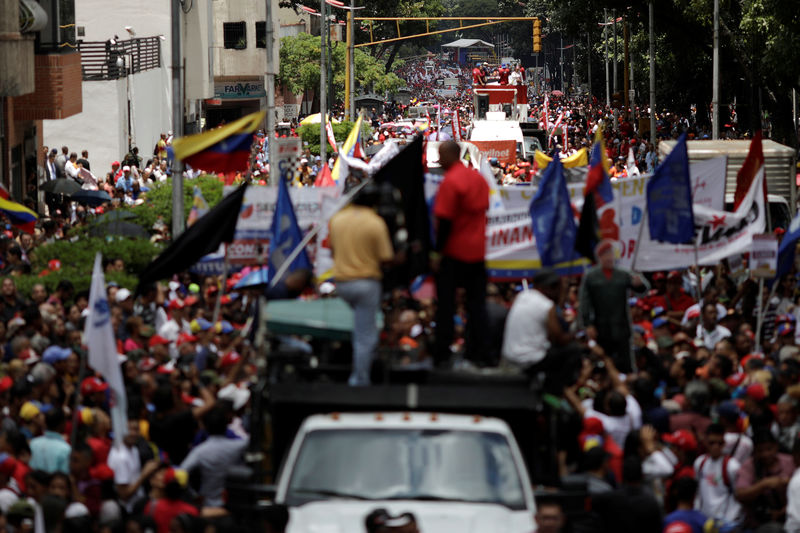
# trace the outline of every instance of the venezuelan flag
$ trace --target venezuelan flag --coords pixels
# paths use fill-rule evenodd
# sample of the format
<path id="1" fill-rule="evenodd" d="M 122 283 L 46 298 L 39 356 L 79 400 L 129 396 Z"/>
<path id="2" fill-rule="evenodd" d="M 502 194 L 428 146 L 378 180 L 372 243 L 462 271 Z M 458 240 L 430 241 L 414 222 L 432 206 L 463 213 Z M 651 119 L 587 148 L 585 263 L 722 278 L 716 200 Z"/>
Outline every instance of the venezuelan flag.
<path id="1" fill-rule="evenodd" d="M 351 157 L 363 157 L 360 145 L 362 119 L 362 115 L 360 114 L 354 126 L 348 136 L 346 140 L 341 147 L 341 151 Z M 332 179 L 337 182 L 339 181 L 340 167 L 340 160 L 337 158 L 332 171 Z"/>
<path id="2" fill-rule="evenodd" d="M 193 168 L 222 173 L 240 171 L 247 168 L 250 157 L 253 134 L 262 122 L 265 115 L 264 110 L 246 116 L 222 127 L 198 134 L 175 139 L 172 147 L 175 157 L 182 160 Z"/>
<path id="3" fill-rule="evenodd" d="M 8 218 L 13 225 L 28 233 L 33 234 L 35 230 L 35 225 L 38 218 L 37 214 L 21 204 L 9 200 L 5 198 L 0 194 L 0 212 Z"/>
<path id="4" fill-rule="evenodd" d="M 609 177 L 610 163 L 606 154 L 605 145 L 602 132 L 602 128 L 598 128 L 595 136 L 595 140 L 592 150 L 584 193 L 585 196 L 591 192 L 598 192 L 595 196 L 596 204 L 598 208 L 613 200 L 613 191 Z"/>

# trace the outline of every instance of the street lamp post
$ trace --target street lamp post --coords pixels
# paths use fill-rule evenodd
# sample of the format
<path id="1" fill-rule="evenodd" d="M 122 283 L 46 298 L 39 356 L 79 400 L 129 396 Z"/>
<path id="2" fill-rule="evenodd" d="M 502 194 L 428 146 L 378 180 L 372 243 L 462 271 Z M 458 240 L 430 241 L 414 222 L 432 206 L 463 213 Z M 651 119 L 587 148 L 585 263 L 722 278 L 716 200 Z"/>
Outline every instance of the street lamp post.
<path id="1" fill-rule="evenodd" d="M 605 69 L 606 91 L 606 105 L 610 107 L 611 104 L 610 95 L 609 62 L 608 41 L 608 20 L 607 9 L 604 9 L 604 47 Z"/>
<path id="2" fill-rule="evenodd" d="M 650 100 L 650 126 L 651 142 L 655 148 L 656 142 L 656 123 L 655 119 L 656 107 L 655 72 L 655 49 L 654 26 L 654 0 L 649 0 L 649 78 Z"/>
<path id="3" fill-rule="evenodd" d="M 320 93 L 319 97 L 320 105 L 320 158 L 321 164 L 327 164 L 326 149 L 326 128 L 327 106 L 327 88 L 326 45 L 326 37 L 328 21 L 326 11 L 326 4 L 325 0 L 320 0 L 321 4 L 320 11 L 321 15 L 320 20 L 320 34 L 321 38 L 320 45 L 321 50 L 320 63 Z"/>
<path id="4" fill-rule="evenodd" d="M 712 108 L 712 139 L 719 140 L 719 0 L 714 0 L 713 31 L 713 53 Z"/>
<path id="5" fill-rule="evenodd" d="M 181 67 L 182 63 L 181 44 L 181 20 L 180 16 L 181 8 L 179 0 L 171 0 L 171 47 L 172 63 L 171 67 L 172 73 L 172 126 L 174 138 L 180 138 L 183 134 L 183 91 Z M 183 176 L 183 166 L 182 161 L 173 156 L 172 167 L 172 238 L 176 239 L 185 229 L 184 213 Z"/>

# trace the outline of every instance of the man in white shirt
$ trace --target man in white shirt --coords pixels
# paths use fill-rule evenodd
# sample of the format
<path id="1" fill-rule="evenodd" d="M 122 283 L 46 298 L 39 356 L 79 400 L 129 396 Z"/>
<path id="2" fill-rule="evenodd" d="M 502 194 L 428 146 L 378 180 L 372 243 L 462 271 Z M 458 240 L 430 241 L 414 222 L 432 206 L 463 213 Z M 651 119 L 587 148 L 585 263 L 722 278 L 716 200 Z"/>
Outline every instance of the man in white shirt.
<path id="1" fill-rule="evenodd" d="M 69 157 L 68 161 L 65 162 L 65 173 L 68 178 L 77 179 L 78 177 L 80 165 L 77 162 L 77 153 L 72 152 Z"/>
<path id="2" fill-rule="evenodd" d="M 703 308 L 706 303 L 712 303 L 716 305 L 718 320 L 725 316 L 726 316 L 727 310 L 723 305 L 718 303 L 718 297 L 719 293 L 715 286 L 710 284 L 704 288 L 701 300 L 697 303 L 687 308 L 684 313 L 681 323 L 682 327 L 688 325 L 690 320 L 689 316 L 694 312 L 701 314 Z"/>
<path id="3" fill-rule="evenodd" d="M 114 481 L 119 499 L 129 513 L 133 511 L 135 503 L 146 496 L 142 484 L 158 469 L 160 462 L 155 459 L 150 461 L 142 468 L 138 449 L 136 443 L 140 435 L 138 419 L 130 418 L 128 422 L 128 432 L 121 444 L 115 443 L 110 450 L 107 461 L 108 466 L 114 473 Z"/>
<path id="4" fill-rule="evenodd" d="M 520 292 L 515 299 L 506 319 L 502 350 L 502 366 L 531 375 L 540 372 L 547 372 L 555 385 L 561 380 L 556 376 L 564 370 L 569 370 L 567 362 L 550 347 L 554 345 L 566 345 L 571 337 L 561 327 L 556 312 L 556 301 L 560 295 L 561 281 L 560 276 L 550 269 L 544 268 L 539 270 L 533 280 L 534 288 Z M 561 388 L 569 383 L 562 383 Z"/>
<path id="5" fill-rule="evenodd" d="M 712 303 L 707 303 L 702 306 L 701 322 L 697 327 L 697 331 L 696 338 L 702 341 L 703 345 L 712 351 L 717 343 L 723 339 L 731 336 L 731 331 L 717 323 L 719 318 L 716 304 Z"/>
<path id="6" fill-rule="evenodd" d="M 694 469 L 698 484 L 698 490 L 694 508 L 710 517 L 720 521 L 725 525 L 732 525 L 739 521 L 741 512 L 741 507 L 735 496 L 734 487 L 741 464 L 734 458 L 723 454 L 723 448 L 725 444 L 725 428 L 719 424 L 710 424 L 706 433 L 706 447 L 709 453 L 699 456 L 694 463 Z"/>

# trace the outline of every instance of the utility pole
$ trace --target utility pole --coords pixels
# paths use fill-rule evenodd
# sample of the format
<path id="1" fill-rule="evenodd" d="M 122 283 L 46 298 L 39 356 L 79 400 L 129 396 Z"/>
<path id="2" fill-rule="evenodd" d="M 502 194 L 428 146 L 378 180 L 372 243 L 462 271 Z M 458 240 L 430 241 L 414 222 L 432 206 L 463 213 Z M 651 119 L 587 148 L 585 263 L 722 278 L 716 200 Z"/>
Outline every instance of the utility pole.
<path id="1" fill-rule="evenodd" d="M 181 43 L 181 8 L 179 0 L 171 0 L 171 28 L 172 66 L 172 122 L 173 138 L 179 138 L 183 136 L 184 115 L 183 110 L 183 89 L 181 68 L 182 64 Z M 173 157 L 172 166 L 172 238 L 175 239 L 185 230 L 184 209 L 183 170 L 182 161 L 177 158 Z"/>
<path id="2" fill-rule="evenodd" d="M 271 144 L 275 137 L 275 121 L 276 117 L 275 106 L 275 78 L 277 65 L 274 60 L 274 31 L 273 18 L 274 14 L 272 4 L 273 0 L 266 0 L 266 19 L 265 23 L 266 43 L 266 71 L 265 79 L 266 101 L 266 132 L 267 142 Z M 270 149 L 274 147 L 267 145 Z"/>
<path id="3" fill-rule="evenodd" d="M 351 9 L 348 11 L 349 45 L 348 49 L 349 63 L 350 66 L 348 79 L 349 85 L 349 92 L 348 96 L 349 102 L 349 119 L 354 122 L 355 118 L 355 63 L 354 26 L 353 28 L 355 5 L 355 0 L 351 0 L 350 5 Z"/>
<path id="4" fill-rule="evenodd" d="M 320 105 L 320 152 L 321 164 L 327 164 L 326 149 L 327 94 L 327 86 L 326 47 L 327 20 L 325 0 L 320 0 L 321 5 L 320 10 L 321 15 L 320 20 L 320 35 L 321 39 L 320 44 L 321 51 L 320 60 L 320 93 L 319 97 Z"/>
<path id="5" fill-rule="evenodd" d="M 563 38 L 563 34 L 564 33 L 560 32 L 560 44 L 561 42 L 560 51 L 560 73 L 561 89 L 562 93 L 566 94 L 565 90 L 564 81 L 564 55 Z"/>
<path id="6" fill-rule="evenodd" d="M 624 100 L 626 111 L 630 106 L 630 95 L 629 97 L 630 82 L 628 65 L 629 59 L 629 31 L 627 19 L 623 23 L 623 54 L 624 58 L 623 73 L 624 82 L 623 87 L 624 93 Z"/>
<path id="7" fill-rule="evenodd" d="M 655 149 L 656 143 L 656 122 L 655 118 L 656 110 L 655 69 L 655 49 L 654 26 L 654 0 L 649 0 L 649 79 L 650 101 L 650 130 L 651 142 Z"/>
<path id="8" fill-rule="evenodd" d="M 610 95 L 609 65 L 608 37 L 608 20 L 607 9 L 604 9 L 604 44 L 605 68 L 606 90 L 606 105 L 610 107 L 611 102 Z"/>
<path id="9" fill-rule="evenodd" d="M 617 31 L 616 14 L 615 10 L 612 10 L 613 46 L 613 83 L 612 85 L 613 89 L 613 93 L 616 94 L 618 90 L 618 75 L 617 71 L 618 65 L 617 66 L 618 61 L 617 42 Z"/>
<path id="10" fill-rule="evenodd" d="M 592 94 L 592 85 L 591 62 L 592 58 L 591 37 L 591 32 L 587 32 L 587 68 L 588 90 L 588 94 L 591 98 Z"/>
<path id="11" fill-rule="evenodd" d="M 719 0 L 714 0 L 713 29 L 713 69 L 712 92 L 712 140 L 719 140 Z"/>

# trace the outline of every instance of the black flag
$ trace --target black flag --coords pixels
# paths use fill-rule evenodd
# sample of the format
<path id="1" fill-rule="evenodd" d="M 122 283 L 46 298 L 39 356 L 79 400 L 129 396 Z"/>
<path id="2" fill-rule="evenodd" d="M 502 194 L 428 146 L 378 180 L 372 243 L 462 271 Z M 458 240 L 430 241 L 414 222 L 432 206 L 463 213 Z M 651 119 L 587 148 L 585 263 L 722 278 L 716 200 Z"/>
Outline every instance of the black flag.
<path id="1" fill-rule="evenodd" d="M 380 205 L 379 212 L 386 221 L 395 242 L 396 248 L 406 249 L 407 264 L 393 276 L 393 282 L 400 284 L 406 283 L 418 275 L 428 271 L 428 254 L 431 248 L 431 241 L 429 212 L 425 197 L 424 183 L 423 144 L 422 136 L 418 135 L 415 139 L 376 173 L 374 179 L 377 184 L 390 184 L 400 193 L 399 206 L 399 213 L 392 217 L 387 205 Z M 397 234 L 400 229 L 405 229 L 407 236 L 404 243 L 398 241 Z"/>
<path id="2" fill-rule="evenodd" d="M 187 269 L 197 262 L 203 256 L 216 250 L 222 242 L 230 243 L 233 239 L 237 222 L 247 185 L 246 182 L 233 192 L 222 199 L 219 203 L 187 229 L 176 239 L 155 259 L 141 272 L 137 293 L 146 285 L 168 277 L 176 273 Z"/>
<path id="3" fill-rule="evenodd" d="M 593 191 L 585 196 L 575 241 L 575 250 L 588 259 L 593 262 L 595 261 L 594 250 L 600 239 L 599 226 Z"/>

